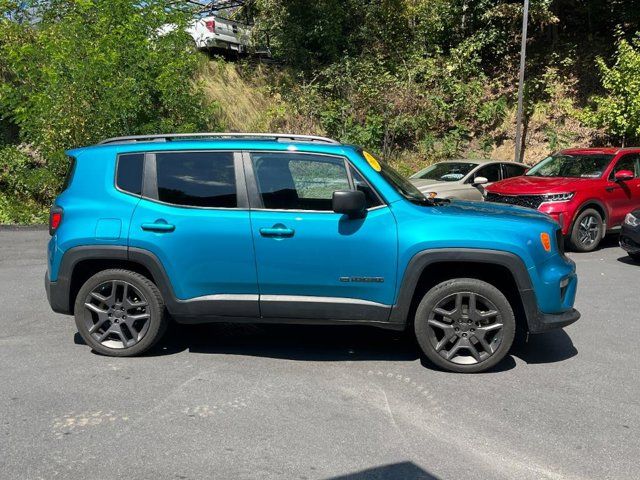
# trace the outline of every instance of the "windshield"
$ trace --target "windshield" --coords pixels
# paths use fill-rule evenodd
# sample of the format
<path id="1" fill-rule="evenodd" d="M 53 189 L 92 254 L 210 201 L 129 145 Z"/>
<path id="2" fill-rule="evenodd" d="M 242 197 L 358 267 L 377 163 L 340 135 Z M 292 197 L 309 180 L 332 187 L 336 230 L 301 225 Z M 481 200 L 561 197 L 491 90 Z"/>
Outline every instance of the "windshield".
<path id="1" fill-rule="evenodd" d="M 381 161 L 376 157 L 373 157 L 378 161 L 380 170 L 379 171 L 383 178 L 394 187 L 397 192 L 407 199 L 415 203 L 424 204 L 430 204 L 434 203 L 428 199 L 409 181 L 385 162 Z M 366 155 L 371 155 L 368 151 Z"/>
<path id="2" fill-rule="evenodd" d="M 526 174 L 527 176 L 550 177 L 600 178 L 613 158 L 613 155 L 596 154 L 574 155 L 564 155 L 554 155 L 546 158 L 530 169 Z"/>
<path id="3" fill-rule="evenodd" d="M 444 162 L 432 165 L 412 176 L 411 178 L 418 179 L 424 179 L 449 182 L 458 181 L 462 179 L 478 165 L 476 163 L 462 162 Z"/>

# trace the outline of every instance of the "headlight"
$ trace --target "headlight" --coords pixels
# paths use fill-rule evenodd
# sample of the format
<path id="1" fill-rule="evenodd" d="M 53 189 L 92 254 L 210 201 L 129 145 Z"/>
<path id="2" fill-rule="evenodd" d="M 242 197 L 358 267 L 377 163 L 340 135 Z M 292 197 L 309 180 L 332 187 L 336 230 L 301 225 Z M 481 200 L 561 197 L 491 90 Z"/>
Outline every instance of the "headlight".
<path id="1" fill-rule="evenodd" d="M 553 203 L 556 202 L 564 202 L 569 201 L 574 197 L 575 193 L 576 192 L 572 192 L 568 193 L 548 194 L 547 194 L 542 197 L 544 198 L 543 202 Z"/>
<path id="2" fill-rule="evenodd" d="M 639 219 L 631 213 L 628 213 L 625 218 L 624 223 L 629 226 L 636 227 L 640 225 L 640 219 Z"/>

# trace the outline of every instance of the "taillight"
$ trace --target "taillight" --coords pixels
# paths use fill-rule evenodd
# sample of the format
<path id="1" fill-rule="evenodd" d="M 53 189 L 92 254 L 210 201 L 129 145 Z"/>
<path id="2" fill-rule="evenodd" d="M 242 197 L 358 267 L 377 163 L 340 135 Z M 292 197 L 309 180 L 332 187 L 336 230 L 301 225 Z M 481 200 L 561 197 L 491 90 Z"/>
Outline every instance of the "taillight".
<path id="1" fill-rule="evenodd" d="M 57 206 L 53 206 L 50 211 L 49 222 L 49 231 L 50 235 L 54 235 L 54 234 L 59 227 L 62 221 L 63 217 L 63 209 Z"/>
<path id="2" fill-rule="evenodd" d="M 213 33 L 215 30 L 215 20 L 206 20 L 205 23 L 206 28 L 211 32 Z"/>

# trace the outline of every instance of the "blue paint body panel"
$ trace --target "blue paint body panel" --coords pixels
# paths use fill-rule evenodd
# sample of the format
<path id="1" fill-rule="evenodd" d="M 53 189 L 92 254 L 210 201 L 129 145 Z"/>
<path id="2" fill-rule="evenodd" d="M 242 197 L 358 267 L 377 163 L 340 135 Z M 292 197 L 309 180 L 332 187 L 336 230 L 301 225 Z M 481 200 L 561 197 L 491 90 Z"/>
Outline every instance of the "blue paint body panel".
<path id="1" fill-rule="evenodd" d="M 559 252 L 557 246 L 547 253 L 540 242 L 540 233 L 549 233 L 553 243 L 558 225 L 549 217 L 537 211 L 510 206 L 470 202 L 454 202 L 437 206 L 419 206 L 407 200 L 364 160 L 357 148 L 344 145 L 236 139 L 232 140 L 202 140 L 116 144 L 75 149 L 69 152 L 76 160 L 75 173 L 69 186 L 55 201 L 64 211 L 63 222 L 48 244 L 48 265 L 50 281 L 55 281 L 63 254 L 74 246 L 115 245 L 134 247 L 150 251 L 161 261 L 177 298 L 183 300 L 212 295 L 237 294 L 260 295 L 293 295 L 352 298 L 394 306 L 407 266 L 415 255 L 428 249 L 449 248 L 486 249 L 512 253 L 521 259 L 529 273 L 540 312 L 552 314 L 572 309 L 577 283 L 574 263 Z M 121 192 L 114 187 L 115 164 L 118 153 L 165 151 L 170 150 L 291 151 L 328 154 L 346 157 L 376 189 L 387 205 L 369 211 L 364 220 L 352 220 L 331 212 L 304 212 L 239 209 L 204 209 L 173 206 Z M 280 224 L 296 231 L 292 238 L 271 238 L 260 236 L 260 230 Z M 163 221 L 176 227 L 172 232 L 143 231 L 141 224 Z M 344 277 L 383 278 L 377 282 L 344 281 Z M 569 281 L 564 297 L 559 294 L 561 280 Z"/>

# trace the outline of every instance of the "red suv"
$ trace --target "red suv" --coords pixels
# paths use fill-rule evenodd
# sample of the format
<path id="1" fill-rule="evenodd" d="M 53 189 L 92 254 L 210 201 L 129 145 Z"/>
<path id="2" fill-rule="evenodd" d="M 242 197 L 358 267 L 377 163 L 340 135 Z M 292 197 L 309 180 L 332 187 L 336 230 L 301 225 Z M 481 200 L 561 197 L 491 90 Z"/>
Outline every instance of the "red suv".
<path id="1" fill-rule="evenodd" d="M 584 252 L 594 250 L 607 232 L 620 228 L 627 213 L 640 207 L 640 148 L 566 149 L 546 158 L 527 171 L 526 175 L 497 182 L 486 188 L 485 200 L 534 208 L 548 214 L 558 221 L 566 238 L 575 250 Z"/>

